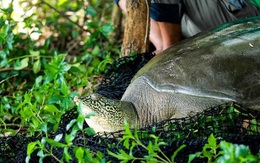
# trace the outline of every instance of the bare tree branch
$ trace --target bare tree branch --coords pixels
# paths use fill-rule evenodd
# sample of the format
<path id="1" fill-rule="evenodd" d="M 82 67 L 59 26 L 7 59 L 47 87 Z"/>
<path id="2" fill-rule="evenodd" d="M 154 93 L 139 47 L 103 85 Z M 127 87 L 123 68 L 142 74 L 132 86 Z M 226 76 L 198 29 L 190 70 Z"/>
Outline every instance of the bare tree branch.
<path id="1" fill-rule="evenodd" d="M 40 3 L 47 5 L 49 7 L 59 14 L 66 19 L 77 26 L 82 30 L 87 32 L 91 32 L 89 30 L 85 29 L 84 28 L 84 27 L 71 20 L 70 18 L 60 11 L 48 3 L 43 0 L 41 0 Z"/>

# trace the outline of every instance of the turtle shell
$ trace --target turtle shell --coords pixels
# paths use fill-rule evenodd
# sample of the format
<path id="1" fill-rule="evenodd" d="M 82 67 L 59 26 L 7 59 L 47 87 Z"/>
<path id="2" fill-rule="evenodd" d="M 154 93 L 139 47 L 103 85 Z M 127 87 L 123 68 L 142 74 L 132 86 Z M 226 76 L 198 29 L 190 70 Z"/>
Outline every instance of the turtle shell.
<path id="1" fill-rule="evenodd" d="M 169 48 L 156 56 L 141 69 L 135 76 L 122 98 L 122 100 L 132 102 L 135 106 L 140 117 L 144 117 L 144 121 L 149 123 L 173 117 L 181 117 L 189 115 L 191 112 L 198 111 L 223 103 L 230 101 L 234 101 L 241 104 L 246 107 L 260 110 L 260 21 L 260 17 L 253 17 L 226 24 L 212 31 L 202 33 L 192 38 L 187 39 Z"/>

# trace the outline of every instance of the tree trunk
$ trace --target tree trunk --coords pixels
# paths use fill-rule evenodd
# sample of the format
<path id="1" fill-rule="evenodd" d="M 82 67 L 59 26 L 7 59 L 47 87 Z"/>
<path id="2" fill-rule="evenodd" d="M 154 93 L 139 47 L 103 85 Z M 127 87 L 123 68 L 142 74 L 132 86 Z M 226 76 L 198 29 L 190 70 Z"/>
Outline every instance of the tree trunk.
<path id="1" fill-rule="evenodd" d="M 150 0 L 127 0 L 126 3 L 127 12 L 126 15 L 126 20 L 125 25 L 123 42 L 121 52 L 121 57 L 124 56 L 128 56 L 133 53 L 143 53 L 148 51 L 149 39 L 150 19 L 150 13 L 149 8 L 150 4 Z"/>

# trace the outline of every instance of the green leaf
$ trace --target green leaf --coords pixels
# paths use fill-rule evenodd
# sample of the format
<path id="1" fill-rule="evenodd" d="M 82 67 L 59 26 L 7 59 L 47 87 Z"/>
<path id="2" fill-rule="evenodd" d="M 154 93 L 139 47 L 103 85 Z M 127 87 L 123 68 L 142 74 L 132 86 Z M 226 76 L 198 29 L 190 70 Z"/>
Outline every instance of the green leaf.
<path id="1" fill-rule="evenodd" d="M 34 142 L 32 142 L 28 144 L 27 149 L 27 155 L 31 155 L 34 151 L 35 147 L 38 143 L 41 143 L 38 141 Z"/>
<path id="2" fill-rule="evenodd" d="M 68 95 L 69 91 L 69 88 L 66 83 L 65 80 L 62 80 L 61 83 L 61 91 L 63 94 L 64 95 Z"/>
<path id="3" fill-rule="evenodd" d="M 66 130 L 68 131 L 76 122 L 77 124 L 77 120 L 75 119 L 74 119 L 70 121 L 69 124 L 66 125 Z"/>
<path id="4" fill-rule="evenodd" d="M 31 93 L 25 93 L 24 97 L 25 101 L 25 102 L 30 103 L 31 101 L 31 97 L 32 97 Z"/>
<path id="5" fill-rule="evenodd" d="M 124 120 L 124 123 L 125 135 L 130 135 L 128 136 L 135 137 L 132 135 L 132 131 L 131 133 L 129 122 L 128 124 L 126 120 Z"/>
<path id="6" fill-rule="evenodd" d="M 92 55 L 97 56 L 99 54 L 100 50 L 98 45 L 96 45 L 92 51 Z"/>
<path id="7" fill-rule="evenodd" d="M 199 156 L 203 153 L 201 152 L 197 152 L 194 154 L 190 154 L 189 156 L 188 163 L 190 163 L 197 157 L 201 157 Z"/>
<path id="8" fill-rule="evenodd" d="M 48 83 L 52 81 L 53 79 L 57 77 L 57 73 L 58 71 L 57 66 L 49 64 L 46 64 L 45 67 L 45 71 L 44 69 L 45 75 L 45 82 Z"/>
<path id="9" fill-rule="evenodd" d="M 212 135 L 214 134 L 211 134 L 208 139 L 208 144 L 205 144 L 203 147 L 203 152 L 202 150 L 203 157 L 207 157 L 209 161 L 212 161 L 213 157 L 215 157 L 214 155 L 216 154 L 217 146 L 216 138 Z"/>
<path id="10" fill-rule="evenodd" d="M 67 162 L 71 162 L 69 161 L 73 159 L 72 158 L 68 151 L 70 151 L 68 149 L 70 148 L 66 147 L 65 146 L 63 156 Z"/>
<path id="11" fill-rule="evenodd" d="M 63 135 L 64 134 L 58 134 L 57 136 L 56 134 L 54 141 L 57 141 L 58 142 L 62 139 Z"/>
<path id="12" fill-rule="evenodd" d="M 208 142 L 210 146 L 214 149 L 216 149 L 217 145 L 216 139 L 213 134 L 211 134 L 208 139 Z"/>
<path id="13" fill-rule="evenodd" d="M 8 34 L 9 28 L 10 30 L 10 25 L 6 24 L 1 28 L 0 29 L 0 38 L 4 40 Z"/>
<path id="14" fill-rule="evenodd" d="M 75 40 L 79 35 L 79 31 L 76 31 L 76 30 L 72 32 L 72 36 Z"/>
<path id="15" fill-rule="evenodd" d="M 172 162 L 174 162 L 174 160 L 179 152 L 184 148 L 187 146 L 184 144 L 182 145 L 177 149 L 176 149 L 171 157 Z M 190 157 L 189 155 L 189 159 L 190 161 Z"/>
<path id="16" fill-rule="evenodd" d="M 38 76 L 35 80 L 35 86 L 38 87 L 41 85 L 42 85 L 43 77 L 44 76 Z M 42 95 L 41 94 L 41 96 L 42 96 Z"/>
<path id="17" fill-rule="evenodd" d="M 56 94 L 56 95 L 51 97 L 48 101 L 48 103 L 60 103 L 61 99 L 62 99 L 62 97 Z"/>
<path id="18" fill-rule="evenodd" d="M 96 134 L 95 130 L 92 128 L 89 127 L 84 129 L 86 133 L 90 136 L 92 136 Z"/>
<path id="19" fill-rule="evenodd" d="M 99 115 L 95 112 L 93 111 L 89 113 L 84 117 L 86 118 L 90 118 L 91 116 L 95 116 Z"/>
<path id="20" fill-rule="evenodd" d="M 131 144 L 129 155 L 132 156 L 133 156 L 133 149 L 138 145 L 134 140 Z M 129 140 L 128 139 L 128 141 L 129 141 Z"/>
<path id="21" fill-rule="evenodd" d="M 212 159 L 213 155 L 211 147 L 209 144 L 205 144 L 203 148 L 203 151 L 202 152 L 204 157 L 207 157 L 210 161 Z"/>
<path id="22" fill-rule="evenodd" d="M 45 133 L 47 133 L 48 127 L 47 128 L 47 123 L 45 123 L 47 122 L 43 123 L 40 125 L 40 129 Z"/>
<path id="23" fill-rule="evenodd" d="M 147 147 L 148 153 L 148 154 L 153 156 L 157 156 L 158 155 L 154 152 L 157 150 L 155 146 L 153 145 L 151 141 L 149 141 L 149 143 Z"/>
<path id="24" fill-rule="evenodd" d="M 249 147 L 244 145 L 240 145 L 234 144 L 235 148 L 235 157 L 237 158 L 242 157 L 246 157 L 246 156 L 251 154 Z"/>
<path id="25" fill-rule="evenodd" d="M 57 5 L 60 6 L 68 1 L 69 0 L 59 0 Z"/>
<path id="26" fill-rule="evenodd" d="M 75 137 L 76 136 L 71 134 L 67 135 L 66 133 L 65 138 L 65 140 L 68 145 L 72 145 L 73 144 L 72 141 L 73 141 Z"/>
<path id="27" fill-rule="evenodd" d="M 51 145 L 57 147 L 66 147 L 67 145 L 56 141 L 52 139 L 46 138 L 45 137 L 46 142 L 47 142 Z"/>
<path id="28" fill-rule="evenodd" d="M 119 152 L 121 153 L 117 154 L 116 154 L 108 150 L 108 154 L 118 159 L 118 160 L 122 160 L 126 161 L 134 159 L 134 157 L 129 155 L 124 151 L 120 149 Z"/>
<path id="29" fill-rule="evenodd" d="M 221 153 L 222 155 L 218 158 L 218 162 L 259 162 L 259 158 L 257 158 L 257 156 L 252 155 L 250 150 L 248 146 L 235 144 L 229 143 L 230 142 L 221 141 L 220 144 L 220 148 L 222 149 Z"/>
<path id="30" fill-rule="evenodd" d="M 27 155 L 26 158 L 25 162 L 28 163 L 30 163 L 30 155 Z"/>
<path id="31" fill-rule="evenodd" d="M 44 99 L 43 100 L 44 96 L 42 93 L 43 92 L 33 91 L 34 97 L 36 99 L 37 103 L 42 103 Z"/>
<path id="32" fill-rule="evenodd" d="M 98 158 L 104 158 L 99 162 L 104 163 L 105 163 L 104 154 L 102 152 L 98 151 L 97 154 Z"/>
<path id="33" fill-rule="evenodd" d="M 156 159 L 157 158 L 152 155 L 150 155 L 146 156 L 148 155 L 144 156 L 144 158 L 145 158 L 147 162 L 152 163 L 158 163 L 158 160 Z"/>
<path id="34" fill-rule="evenodd" d="M 64 97 L 61 104 L 61 107 L 65 109 L 66 111 L 69 107 L 69 104 L 72 103 L 71 99 L 67 98 L 69 97 Z"/>
<path id="35" fill-rule="evenodd" d="M 49 104 L 44 106 L 44 110 L 49 112 L 52 113 L 57 113 L 60 111 L 58 109 L 55 105 Z"/>
<path id="36" fill-rule="evenodd" d="M 61 67 L 62 73 L 64 73 L 68 71 L 70 71 L 68 70 L 72 67 L 65 62 L 62 63 L 64 63 Z"/>
<path id="37" fill-rule="evenodd" d="M 84 156 L 84 152 L 83 148 L 80 147 L 76 149 L 75 154 L 76 157 L 78 161 L 78 163 L 82 163 L 83 161 Z"/>
<path id="38" fill-rule="evenodd" d="M 41 63 L 39 58 L 34 64 L 33 66 L 33 70 L 36 75 L 41 69 Z"/>
<path id="39" fill-rule="evenodd" d="M 129 144 L 129 139 L 125 139 L 123 143 L 124 147 L 127 149 L 129 149 L 130 143 Z"/>
<path id="40" fill-rule="evenodd" d="M 88 6 L 86 10 L 86 14 L 88 15 L 95 16 L 97 13 L 93 7 L 89 6 Z"/>
<path id="41" fill-rule="evenodd" d="M 44 158 L 45 155 L 44 154 L 43 150 L 40 150 L 37 152 L 37 156 L 41 157 L 39 158 Z"/>
<path id="42" fill-rule="evenodd" d="M 99 23 L 94 21 L 95 22 L 91 21 L 90 22 L 86 22 L 86 25 L 91 28 L 99 28 Z"/>
<path id="43" fill-rule="evenodd" d="M 28 65 L 29 58 L 28 57 L 23 59 L 22 59 L 17 66 L 14 67 L 15 70 L 20 70 L 27 67 Z"/>
<path id="44" fill-rule="evenodd" d="M 37 51 L 29 50 L 29 53 L 33 56 L 39 56 L 40 55 L 40 51 Z"/>
<path id="45" fill-rule="evenodd" d="M 14 41 L 13 40 L 14 36 L 11 32 L 11 35 L 10 33 L 7 39 L 6 45 L 8 49 L 13 50 L 13 45 Z"/>
<path id="46" fill-rule="evenodd" d="M 76 136 L 78 131 L 79 131 L 78 125 L 73 125 L 72 130 L 70 134 L 71 135 Z"/>
<path id="47" fill-rule="evenodd" d="M 82 130 L 83 128 L 83 124 L 85 121 L 84 115 L 80 114 L 79 115 L 77 119 L 77 124 L 79 129 Z"/>
<path id="48" fill-rule="evenodd" d="M 106 35 L 112 32 L 113 30 L 113 25 L 109 24 L 104 24 L 101 28 L 101 32 L 105 35 Z"/>
<path id="49" fill-rule="evenodd" d="M 85 148 L 84 151 L 85 158 L 90 162 L 94 162 L 93 161 L 92 155 L 89 149 L 87 148 Z"/>

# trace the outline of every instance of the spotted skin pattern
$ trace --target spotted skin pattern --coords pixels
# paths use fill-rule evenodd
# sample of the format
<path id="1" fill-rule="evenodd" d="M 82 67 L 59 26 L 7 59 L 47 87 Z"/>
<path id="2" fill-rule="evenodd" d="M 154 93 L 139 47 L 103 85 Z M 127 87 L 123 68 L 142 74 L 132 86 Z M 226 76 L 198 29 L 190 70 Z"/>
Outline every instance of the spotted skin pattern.
<path id="1" fill-rule="evenodd" d="M 118 100 L 112 100 L 105 97 L 101 95 L 93 93 L 87 96 L 79 97 L 81 98 L 75 97 L 74 101 L 78 104 L 80 102 L 82 102 L 83 106 L 83 111 L 86 115 L 91 113 L 95 111 L 96 115 L 91 117 L 90 118 L 87 123 L 88 123 L 90 127 L 94 128 L 95 131 L 111 131 L 122 130 L 124 125 L 125 121 L 129 123 L 133 127 L 137 124 L 138 120 L 137 113 L 136 115 L 136 110 L 132 104 L 131 103 Z M 93 125 L 89 124 L 92 123 Z"/>

